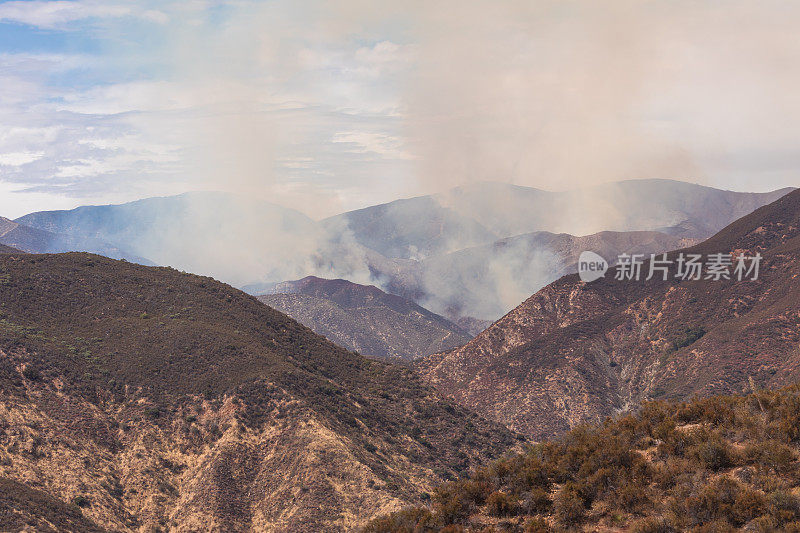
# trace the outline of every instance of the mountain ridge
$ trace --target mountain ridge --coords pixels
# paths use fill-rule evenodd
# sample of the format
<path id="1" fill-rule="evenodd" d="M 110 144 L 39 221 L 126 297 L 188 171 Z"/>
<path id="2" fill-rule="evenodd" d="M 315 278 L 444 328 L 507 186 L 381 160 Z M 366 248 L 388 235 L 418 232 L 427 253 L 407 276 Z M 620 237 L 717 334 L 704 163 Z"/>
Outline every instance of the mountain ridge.
<path id="1" fill-rule="evenodd" d="M 432 385 L 463 403 L 476 407 L 481 413 L 535 438 L 553 436 L 583 422 L 594 422 L 614 412 L 628 409 L 649 398 L 682 398 L 694 393 L 704 395 L 736 392 L 748 387 L 751 376 L 758 387 L 788 384 L 797 374 L 793 366 L 796 335 L 791 332 L 800 314 L 792 298 L 800 289 L 791 269 L 798 259 L 800 192 L 795 191 L 733 223 L 712 238 L 682 252 L 707 254 L 718 253 L 761 252 L 765 259 L 761 277 L 756 281 L 661 281 L 622 282 L 608 277 L 586 285 L 575 275 L 566 276 L 542 289 L 462 348 L 418 360 L 416 368 Z"/>
<path id="2" fill-rule="evenodd" d="M 258 299 L 286 313 L 337 344 L 366 355 L 408 360 L 465 344 L 471 338 L 469 334 L 448 320 L 400 296 L 388 294 L 374 286 L 359 285 L 343 279 L 329 280 L 309 276 L 300 280 L 276 284 L 268 294 L 259 295 Z"/>

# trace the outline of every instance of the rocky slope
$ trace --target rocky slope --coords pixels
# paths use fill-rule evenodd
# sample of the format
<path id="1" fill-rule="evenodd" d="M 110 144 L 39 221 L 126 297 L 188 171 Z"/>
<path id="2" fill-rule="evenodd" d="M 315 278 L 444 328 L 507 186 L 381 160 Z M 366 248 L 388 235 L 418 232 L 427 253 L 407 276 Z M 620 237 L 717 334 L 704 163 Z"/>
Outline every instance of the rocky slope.
<path id="1" fill-rule="evenodd" d="M 425 358 L 418 363 L 418 371 L 440 391 L 498 421 L 538 439 L 634 407 L 649 398 L 684 398 L 694 395 L 739 392 L 749 387 L 751 378 L 757 386 L 779 386 L 797 380 L 800 336 L 800 192 L 795 191 L 739 220 L 705 242 L 683 252 L 692 253 L 762 254 L 763 259 L 758 280 L 685 280 L 655 277 L 650 281 L 617 281 L 610 276 L 587 285 L 569 275 L 545 287 L 462 348 Z"/>
<path id="2" fill-rule="evenodd" d="M 470 340 L 471 336 L 453 323 L 401 297 L 388 294 L 373 286 L 360 285 L 344 280 L 329 280 L 313 277 L 307 277 L 301 280 L 281 283 L 272 288 L 273 294 L 267 294 L 257 297 L 263 302 L 288 315 L 338 345 L 365 355 L 408 360 L 461 346 Z"/>
<path id="3" fill-rule="evenodd" d="M 252 297 L 208 278 L 77 253 L 56 255 L 0 254 L 0 484 L 14 488 L 15 496 L 0 497 L 0 529 L 15 529 L 21 522 L 36 530 L 193 531 L 344 531 L 356 528 L 374 515 L 418 500 L 435 480 L 453 476 L 517 443 L 510 432 L 442 399 L 406 369 L 367 359 L 338 347 Z"/>

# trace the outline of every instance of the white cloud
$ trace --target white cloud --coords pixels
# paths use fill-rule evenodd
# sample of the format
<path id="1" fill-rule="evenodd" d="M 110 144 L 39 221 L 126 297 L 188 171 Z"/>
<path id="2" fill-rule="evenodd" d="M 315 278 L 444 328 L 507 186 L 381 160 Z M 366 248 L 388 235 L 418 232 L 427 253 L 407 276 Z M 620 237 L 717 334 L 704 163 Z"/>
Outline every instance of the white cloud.
<path id="1" fill-rule="evenodd" d="M 131 8 L 127 6 L 105 2 L 75 1 L 52 1 L 25 0 L 0 3 L 0 21 L 13 22 L 34 26 L 45 29 L 54 29 L 68 23 L 91 18 L 98 18 L 119 17 L 127 15 L 131 12 Z"/>
<path id="2" fill-rule="evenodd" d="M 409 153 L 405 152 L 402 147 L 403 141 L 399 138 L 385 134 L 361 131 L 338 132 L 332 137 L 332 142 L 349 145 L 349 150 L 356 153 L 369 153 L 385 157 L 391 159 L 411 159 L 412 157 Z"/>
<path id="3" fill-rule="evenodd" d="M 282 1 L 271 2 L 37 1 L 0 3 L 0 20 L 84 34 L 102 45 L 99 55 L 0 53 L 0 152 L 7 161 L 24 161 L 19 154 L 42 155 L 19 166 L 5 165 L 2 180 L 34 189 L 82 196 L 93 189 L 133 195 L 163 179 L 162 188 L 229 188 L 240 191 L 294 191 L 285 195 L 302 208 L 304 193 L 320 205 L 320 195 L 329 195 L 333 206 L 349 208 L 489 177 L 553 189 L 628 177 L 689 177 L 727 188 L 773 188 L 793 182 L 798 155 L 793 137 L 800 124 L 796 65 L 800 57 L 797 8 L 769 0 L 762 6 L 746 2 L 655 2 L 602 6 L 590 1 L 503 2 L 373 4 L 347 1 L 329 5 Z M 129 35 L 131 16 L 145 22 L 148 35 Z"/>
<path id="4" fill-rule="evenodd" d="M 0 153 L 0 166 L 21 166 L 43 158 L 45 154 L 44 152 L 12 152 L 10 153 Z"/>

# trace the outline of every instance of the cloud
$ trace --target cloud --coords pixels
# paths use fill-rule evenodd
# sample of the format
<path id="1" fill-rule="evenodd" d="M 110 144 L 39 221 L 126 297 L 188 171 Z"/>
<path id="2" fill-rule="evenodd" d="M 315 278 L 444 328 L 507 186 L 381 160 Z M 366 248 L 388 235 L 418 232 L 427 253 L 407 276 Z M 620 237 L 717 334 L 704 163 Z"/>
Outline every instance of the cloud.
<path id="1" fill-rule="evenodd" d="M 793 133 L 800 127 L 797 23 L 800 8 L 785 2 L 641 2 L 543 1 L 406 3 L 386 6 L 354 0 L 325 4 L 304 1 L 158 2 L 36 1 L 0 3 L 0 20 L 32 27 L 27 38 L 38 46 L 42 28 L 68 39 L 87 39 L 98 45 L 77 55 L 58 50 L 0 53 L 0 154 L 37 153 L 43 156 L 2 175 L 25 190 L 47 190 L 88 200 L 116 194 L 126 198 L 186 189 L 225 189 L 268 197 L 279 196 L 314 217 L 487 178 L 556 190 L 627 177 L 677 177 L 729 188 L 762 190 L 792 184 L 798 156 Z M 49 131 L 47 137 L 14 137 L 19 128 Z"/>
<path id="2" fill-rule="evenodd" d="M 384 134 L 359 131 L 337 132 L 332 138 L 332 142 L 346 144 L 351 152 L 362 154 L 373 154 L 390 159 L 408 159 L 412 156 L 404 151 L 402 146 L 403 142 L 400 138 Z"/>
<path id="3" fill-rule="evenodd" d="M 18 167 L 35 161 L 40 159 L 45 156 L 44 152 L 10 152 L 8 153 L 0 154 L 0 166 L 11 166 Z"/>
<path id="4" fill-rule="evenodd" d="M 44 29 L 53 29 L 61 27 L 68 23 L 93 18 L 101 18 L 120 17 L 130 14 L 132 9 L 127 6 L 105 2 L 75 1 L 49 1 L 25 0 L 0 3 L 0 22 L 12 22 L 34 26 Z"/>

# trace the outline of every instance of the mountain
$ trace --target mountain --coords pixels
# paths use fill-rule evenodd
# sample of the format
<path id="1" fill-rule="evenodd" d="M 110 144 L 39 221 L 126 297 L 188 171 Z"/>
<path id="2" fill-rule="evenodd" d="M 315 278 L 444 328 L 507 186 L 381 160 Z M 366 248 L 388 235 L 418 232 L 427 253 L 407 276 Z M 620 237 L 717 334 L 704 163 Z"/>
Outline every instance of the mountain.
<path id="1" fill-rule="evenodd" d="M 506 237 L 541 231 L 585 235 L 606 231 L 666 230 L 687 238 L 707 238 L 740 217 L 787 194 L 791 188 L 767 193 L 745 193 L 726 191 L 675 180 L 646 179 L 616 182 L 572 191 L 554 192 L 495 182 L 481 182 L 455 188 L 440 194 L 392 202 L 346 213 L 324 220 L 323 224 L 349 228 L 357 242 L 388 257 L 419 259 L 482 244 L 487 244 Z"/>
<path id="2" fill-rule="evenodd" d="M 364 286 L 344 280 L 328 280 L 310 276 L 301 280 L 277 284 L 269 294 L 261 295 L 258 299 L 293 318 L 336 344 L 365 355 L 408 360 L 461 346 L 470 340 L 471 336 L 453 323 L 399 296 L 388 294 L 373 286 Z"/>
<path id="3" fill-rule="evenodd" d="M 386 286 L 390 291 L 414 299 L 436 312 L 456 321 L 465 317 L 498 318 L 527 298 L 531 293 L 564 275 L 577 272 L 578 257 L 584 250 L 592 250 L 613 261 L 622 253 L 639 253 L 648 255 L 684 247 L 696 243 L 695 239 L 653 231 L 605 232 L 585 236 L 538 232 L 507 238 L 491 243 L 432 257 L 405 266 L 402 276 L 391 277 Z"/>
<path id="4" fill-rule="evenodd" d="M 578 428 L 557 439 L 536 444 L 526 452 L 495 461 L 464 478 L 437 487 L 429 504 L 417 506 L 375 519 L 364 529 L 364 533 L 392 533 L 402 531 L 501 531 L 519 533 L 560 531 L 707 532 L 800 531 L 800 498 L 797 492 L 797 471 L 800 389 L 795 386 L 775 392 L 762 391 L 744 396 L 720 396 L 684 403 L 650 402 L 638 412 L 607 421 L 603 425 Z"/>
<path id="5" fill-rule="evenodd" d="M 0 244 L 0 253 L 6 254 L 13 253 L 26 253 L 19 250 L 17 249 L 6 245 Z"/>
<path id="6" fill-rule="evenodd" d="M 509 431 L 441 398 L 408 369 L 368 359 L 337 346 L 256 299 L 215 280 L 161 267 L 147 267 L 82 253 L 50 255 L 0 255 L 0 484 L 15 492 L 0 499 L 2 530 L 22 520 L 45 530 L 184 531 L 352 531 L 373 516 L 419 500 L 435 481 L 452 477 L 514 445 L 516 439 Z"/>
<path id="7" fill-rule="evenodd" d="M 468 214 L 460 213 L 441 205 L 436 198 L 429 196 L 405 199 L 353 211 L 324 220 L 323 224 L 329 228 L 346 227 L 354 233 L 357 242 L 388 257 L 407 259 L 413 259 L 450 251 L 494 240 L 499 236 L 471 218 Z"/>
<path id="8" fill-rule="evenodd" d="M 552 192 L 501 183 L 483 182 L 455 188 L 440 194 L 392 202 L 338 215 L 322 221 L 328 231 L 351 235 L 356 244 L 380 253 L 383 261 L 369 261 L 371 281 L 389 293 L 398 294 L 455 322 L 491 323 L 545 285 L 574 270 L 581 246 L 592 247 L 613 257 L 622 252 L 658 253 L 688 245 L 709 237 L 738 218 L 788 193 L 791 188 L 767 193 L 736 193 L 673 180 L 630 180 L 572 191 Z M 480 325 L 469 329 L 479 331 Z"/>
<path id="9" fill-rule="evenodd" d="M 86 206 L 66 211 L 49 211 L 33 213 L 19 218 L 17 222 L 39 229 L 66 234 L 82 239 L 98 238 L 164 265 L 187 271 L 207 274 L 234 284 L 244 284 L 260 277 L 276 280 L 295 278 L 306 274 L 306 269 L 313 267 L 314 255 L 320 245 L 321 231 L 311 219 L 297 211 L 272 204 L 226 193 L 196 192 L 174 196 L 150 198 L 118 205 Z"/>
<path id="10" fill-rule="evenodd" d="M 198 192 L 162 198 L 151 198 L 119 205 L 87 206 L 68 211 L 35 212 L 15 221 L 35 229 L 66 235 L 82 244 L 93 238 L 155 263 L 210 276 L 259 295 L 274 283 L 309 276 L 346 279 L 402 296 L 454 322 L 462 321 L 475 332 L 481 325 L 495 320 L 565 271 L 560 264 L 575 254 L 563 255 L 561 249 L 570 247 L 547 235 L 591 236 L 603 232 L 655 231 L 672 236 L 672 248 L 682 239 L 704 239 L 734 220 L 785 194 L 789 189 L 767 193 L 739 193 L 670 180 L 634 180 L 563 192 L 551 192 L 499 183 L 477 183 L 440 193 L 377 205 L 316 221 L 297 211 L 244 196 L 214 192 Z M 656 252 L 661 246 L 646 246 L 647 241 L 640 244 Z"/>
<path id="11" fill-rule="evenodd" d="M 26 226 L 0 216 L 0 243 L 30 253 L 55 253 L 71 251 L 82 251 L 96 253 L 118 259 L 124 259 L 144 264 L 150 264 L 147 260 L 125 252 L 114 246 L 95 238 L 79 238 L 69 235 L 54 233 Z"/>
<path id="12" fill-rule="evenodd" d="M 422 376 L 442 392 L 513 429 L 540 439 L 636 406 L 650 398 L 666 399 L 740 392 L 751 386 L 776 387 L 798 380 L 800 329 L 800 278 L 797 273 L 800 256 L 800 191 L 795 191 L 733 223 L 708 240 L 682 252 L 702 254 L 706 261 L 712 253 L 763 255 L 758 280 L 681 280 L 672 276 L 664 282 L 659 274 L 649 281 L 616 280 L 611 274 L 593 283 L 585 284 L 574 275 L 566 276 L 539 291 L 463 347 L 420 360 L 417 367 Z"/>

